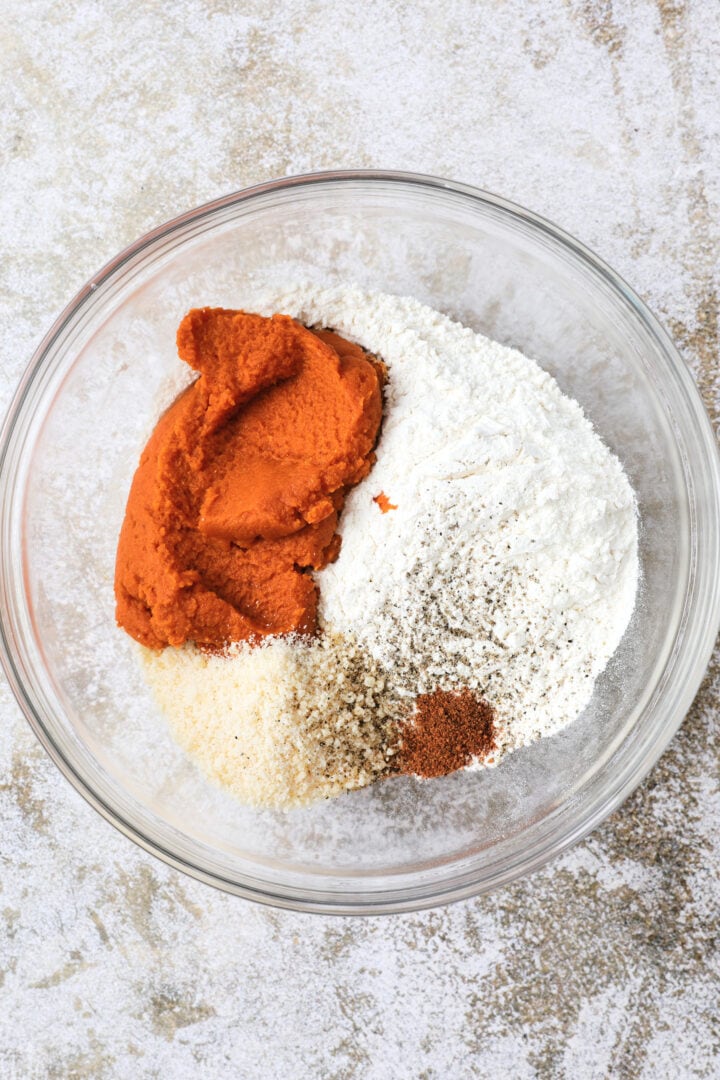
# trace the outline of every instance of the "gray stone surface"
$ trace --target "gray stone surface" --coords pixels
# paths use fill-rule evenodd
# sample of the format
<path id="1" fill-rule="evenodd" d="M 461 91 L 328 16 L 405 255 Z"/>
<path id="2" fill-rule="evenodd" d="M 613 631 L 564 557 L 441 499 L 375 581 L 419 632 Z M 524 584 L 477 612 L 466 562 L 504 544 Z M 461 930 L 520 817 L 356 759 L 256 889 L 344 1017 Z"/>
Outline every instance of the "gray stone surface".
<path id="1" fill-rule="evenodd" d="M 269 177 L 334 166 L 411 168 L 476 183 L 532 207 L 586 241 L 630 281 L 675 334 L 715 420 L 720 419 L 718 376 L 718 259 L 720 115 L 717 80 L 720 10 L 715 0 L 447 0 L 443 3 L 191 0 L 118 4 L 105 0 L 5 0 L 0 38 L 0 312 L 0 406 L 4 408 L 28 358 L 55 314 L 95 269 L 136 236 L 185 208 Z M 340 920 L 272 912 L 214 892 L 167 869 L 115 833 L 71 790 L 35 742 L 5 684 L 0 685 L 0 1076 L 10 1077 L 463 1078 L 663 1078 L 720 1076 L 718 869 L 720 856 L 717 730 L 720 672 L 717 658 L 677 739 L 639 791 L 590 838 L 540 874 L 488 897 L 419 915 Z"/>

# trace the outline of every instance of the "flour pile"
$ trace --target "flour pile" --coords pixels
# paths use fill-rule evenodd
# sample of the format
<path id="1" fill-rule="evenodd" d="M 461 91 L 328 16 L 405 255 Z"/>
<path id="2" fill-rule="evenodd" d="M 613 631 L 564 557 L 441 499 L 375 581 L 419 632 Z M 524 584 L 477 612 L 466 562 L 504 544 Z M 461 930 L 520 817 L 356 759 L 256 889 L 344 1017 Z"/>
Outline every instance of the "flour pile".
<path id="1" fill-rule="evenodd" d="M 415 300 L 348 288 L 304 288 L 255 298 L 253 308 L 263 313 L 286 312 L 310 326 L 330 327 L 382 358 L 389 371 L 383 426 L 371 477 L 350 493 L 340 523 L 342 546 L 338 560 L 319 574 L 321 629 L 336 642 L 346 638 L 363 653 L 381 691 L 372 708 L 403 717 L 418 694 L 469 687 L 495 710 L 495 752 L 473 766 L 497 764 L 508 752 L 561 729 L 575 719 L 590 700 L 595 682 L 620 642 L 634 607 L 638 578 L 637 510 L 632 488 L 618 460 L 602 442 L 581 410 L 535 362 L 466 328 Z M 202 724 L 193 722 L 197 737 L 187 735 L 196 714 L 183 693 L 164 693 L 164 705 L 182 741 L 213 777 L 227 783 L 223 748 L 244 739 L 242 718 L 216 698 L 212 752 L 202 749 Z M 287 693 L 282 708 L 262 665 L 278 664 L 272 647 L 255 650 L 253 687 L 245 697 L 253 702 L 246 752 L 252 755 L 259 725 L 271 731 L 280 713 L 287 714 Z M 298 797 L 279 798 L 276 783 L 269 796 L 256 776 L 251 784 L 235 783 L 235 793 L 250 802 L 295 805 L 361 782 L 305 782 Z M 157 689 L 173 686 L 173 662 L 151 655 L 147 659 L 150 680 Z M 181 664 L 201 670 L 207 659 L 184 649 Z M 282 662 L 307 664 L 307 653 L 323 646 L 311 643 L 298 661 L 285 649 Z M 311 708 L 299 695 L 294 706 L 299 717 Z M 363 777 L 377 774 L 377 755 Z M 260 707 L 256 688 L 268 685 Z"/>

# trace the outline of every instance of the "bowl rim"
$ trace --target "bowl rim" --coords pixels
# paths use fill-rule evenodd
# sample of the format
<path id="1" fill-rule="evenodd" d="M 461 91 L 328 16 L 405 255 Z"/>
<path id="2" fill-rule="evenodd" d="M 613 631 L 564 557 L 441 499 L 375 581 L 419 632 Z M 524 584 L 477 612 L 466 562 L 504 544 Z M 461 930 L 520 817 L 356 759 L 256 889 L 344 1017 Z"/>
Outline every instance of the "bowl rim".
<path id="1" fill-rule="evenodd" d="M 449 192 L 498 211 L 551 238 L 577 258 L 624 299 L 664 355 L 695 423 L 695 435 L 704 454 L 705 511 L 713 520 L 714 559 L 694 569 L 703 574 L 703 626 L 696 613 L 692 669 L 675 695 L 674 708 L 649 754 L 589 809 L 560 839 L 552 833 L 530 856 L 525 852 L 487 881 L 471 869 L 447 882 L 432 881 L 420 886 L 405 884 L 385 890 L 290 888 L 260 879 L 237 881 L 192 863 L 149 836 L 103 799 L 58 748 L 33 704 L 22 677 L 11 630 L 7 626 L 8 607 L 4 541 L 0 546 L 0 662 L 13 692 L 29 724 L 58 769 L 86 801 L 125 836 L 178 871 L 224 891 L 273 907 L 328 914 L 378 914 L 419 910 L 473 897 L 532 873 L 590 833 L 631 794 L 656 763 L 681 724 L 703 678 L 720 625 L 720 456 L 712 427 L 693 377 L 667 332 L 631 287 L 589 248 L 549 220 L 516 203 L 472 185 L 425 174 L 394 170 L 361 169 L 320 171 L 284 177 L 235 191 L 185 212 L 148 231 L 106 263 L 70 300 L 37 346 L 13 396 L 0 431 L 0 492 L 5 520 L 12 500 L 4 498 L 9 450 L 30 393 L 41 374 L 51 350 L 101 286 L 117 276 L 122 268 L 146 249 L 191 224 L 267 194 L 315 186 L 369 182 Z M 666 669 L 677 650 L 678 631 Z M 683 603 L 687 606 L 692 574 Z"/>

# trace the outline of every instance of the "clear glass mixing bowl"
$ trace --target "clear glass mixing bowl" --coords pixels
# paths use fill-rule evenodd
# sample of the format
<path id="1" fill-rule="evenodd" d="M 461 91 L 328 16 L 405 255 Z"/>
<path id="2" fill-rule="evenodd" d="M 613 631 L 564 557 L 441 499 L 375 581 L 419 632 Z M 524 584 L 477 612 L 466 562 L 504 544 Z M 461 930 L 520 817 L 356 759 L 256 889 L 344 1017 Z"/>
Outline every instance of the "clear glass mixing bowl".
<path id="1" fill-rule="evenodd" d="M 416 909 L 479 893 L 530 872 L 587 833 L 622 802 L 656 761 L 680 723 L 702 678 L 719 623 L 718 459 L 711 429 L 692 379 L 664 331 L 629 287 L 583 246 L 539 217 L 490 194 L 462 185 L 410 174 L 346 172 L 289 179 L 246 190 L 184 215 L 139 240 L 100 272 L 62 314 L 32 359 L 2 433 L 0 587 L 3 658 L 10 684 L 40 740 L 68 779 L 104 816 L 143 847 L 201 880 L 254 900 L 304 910 L 353 913 Z M 303 811 L 280 813 L 246 809 L 206 782 L 175 746 L 145 686 L 130 640 L 114 626 L 113 563 L 127 491 L 142 446 L 160 411 L 179 389 L 174 331 L 185 310 L 196 305 L 243 306 L 255 286 L 311 279 L 327 284 L 353 281 L 385 292 L 408 294 L 537 359 L 582 406 L 631 476 L 641 511 L 642 588 L 632 623 L 584 715 L 565 732 L 517 753 L 498 769 L 425 783 L 399 778 Z"/>

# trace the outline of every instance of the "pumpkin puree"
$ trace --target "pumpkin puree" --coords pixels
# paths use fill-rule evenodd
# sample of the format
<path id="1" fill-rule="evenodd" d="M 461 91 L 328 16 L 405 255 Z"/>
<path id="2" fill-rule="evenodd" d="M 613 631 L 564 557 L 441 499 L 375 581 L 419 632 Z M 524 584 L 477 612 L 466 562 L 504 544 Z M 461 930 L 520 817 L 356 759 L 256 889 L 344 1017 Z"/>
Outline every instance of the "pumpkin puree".
<path id="1" fill-rule="evenodd" d="M 315 631 L 318 589 L 309 570 L 319 570 L 337 557 L 341 541 L 336 529 L 346 492 L 370 472 L 381 418 L 384 367 L 363 351 L 330 331 L 310 331 L 282 314 L 268 318 L 237 311 L 205 308 L 189 311 L 177 333 L 178 356 L 200 374 L 160 419 L 143 452 L 130 491 L 118 547 L 115 580 L 117 623 L 143 645 L 157 649 L 190 641 L 214 651 L 231 642 L 293 632 L 309 634 Z"/>
<path id="2" fill-rule="evenodd" d="M 383 514 L 393 510 L 397 509 L 397 505 L 390 502 L 389 497 L 383 492 L 380 493 L 372 499 L 376 503 Z"/>

